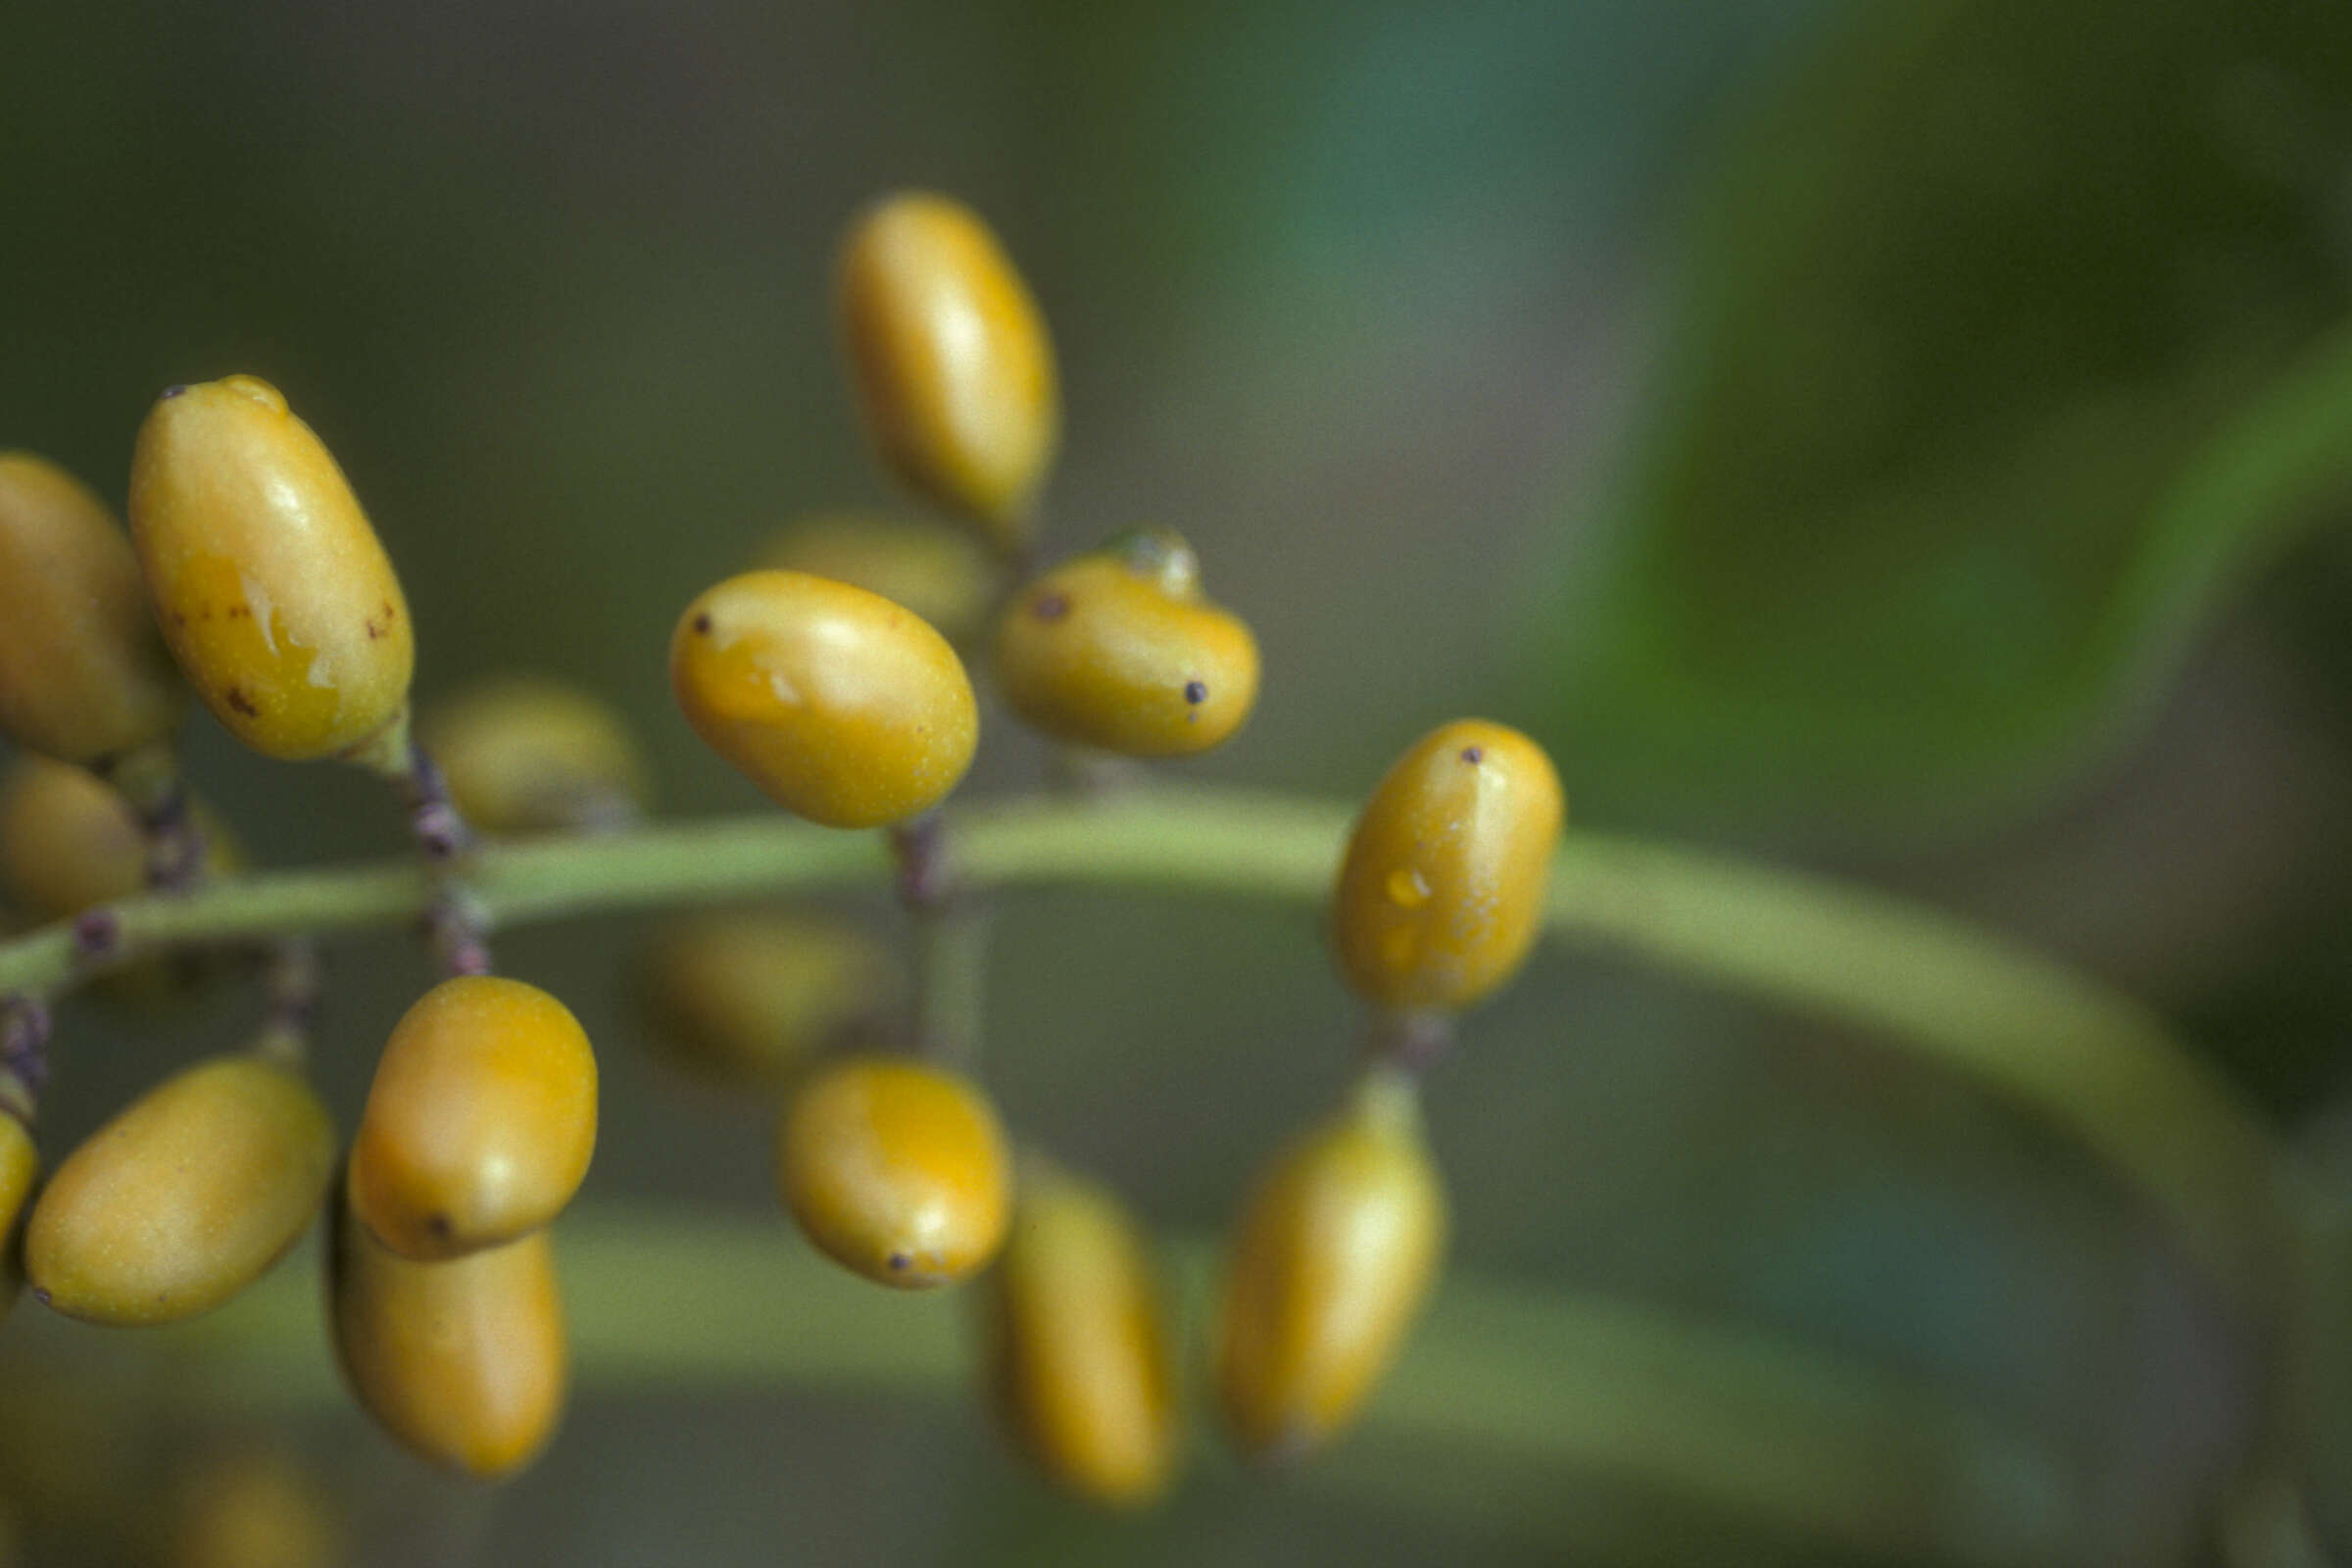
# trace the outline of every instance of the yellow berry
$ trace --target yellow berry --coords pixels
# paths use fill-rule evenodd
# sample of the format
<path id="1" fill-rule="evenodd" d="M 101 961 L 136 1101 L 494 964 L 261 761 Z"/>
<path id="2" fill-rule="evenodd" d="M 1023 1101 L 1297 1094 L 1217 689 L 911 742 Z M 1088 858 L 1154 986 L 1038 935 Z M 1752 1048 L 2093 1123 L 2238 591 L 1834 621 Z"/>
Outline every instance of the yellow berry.
<path id="1" fill-rule="evenodd" d="M 594 826 L 636 812 L 650 794 L 644 762 L 624 720 L 611 706 L 589 693 L 549 680 L 519 675 L 486 682 L 434 706 L 421 716 L 417 735 L 443 772 L 454 803 L 469 824 L 494 833 L 527 833 Z"/>
<path id="2" fill-rule="evenodd" d="M 222 724 L 250 747 L 289 761 L 335 756 L 358 750 L 405 715 L 415 653 L 408 610 L 391 564 L 334 459 L 274 387 L 253 376 L 167 390 L 140 430 L 133 458 L 129 511 L 131 527 L 160 626 L 192 684 Z"/>
<path id="3" fill-rule="evenodd" d="M 590 1042 L 572 1014 L 550 994 L 521 981 L 492 976 L 463 976 L 442 982 L 412 1006 L 396 1026 L 379 1059 L 350 1158 L 350 1201 L 355 1212 L 391 1250 L 415 1259 L 449 1258 L 505 1243 L 548 1224 L 569 1200 L 587 1172 L 596 1139 L 598 1072 Z"/>
<path id="4" fill-rule="evenodd" d="M 95 765 L 165 739 L 177 730 L 186 693 L 151 619 L 136 561 L 122 531 L 98 497 L 59 467 L 27 453 L 0 453 L 0 734 L 30 751 L 66 761 Z"/>
<path id="5" fill-rule="evenodd" d="M 755 564 L 761 568 L 795 571 L 844 582 L 876 593 L 922 617 L 955 644 L 964 644 L 980 630 L 1000 589 L 1002 570 L 997 561 L 962 532 L 937 524 L 870 514 L 823 514 L 802 518 L 776 534 L 760 552 Z"/>
<path id="6" fill-rule="evenodd" d="M 864 932 L 835 921 L 783 913 L 740 912 L 706 916 L 664 931 L 648 956 L 644 989 L 654 1035 L 679 1064 L 721 1083 L 774 1085 L 786 1082 L 816 1053 L 874 1024 L 890 1011 L 903 990 L 901 968 L 886 948 Z"/>
<path id="7" fill-rule="evenodd" d="M 993 1328 L 992 1366 L 997 1396 L 1014 1432 L 1042 1468 L 1069 1490 L 1105 1504 L 1133 1507 L 1164 1493 L 1181 1455 L 1180 1410 L 1172 1344 L 1152 1262 L 1131 1217 L 1108 1192 L 1035 1158 L 1023 1158 L 1013 1221 L 1000 1260 L 989 1277 Z"/>
<path id="8" fill-rule="evenodd" d="M 1444 724 L 1415 744 L 1382 779 L 1357 819 L 1334 894 L 1333 928 L 1339 963 L 1348 984 L 1369 1001 L 1394 1009 L 1458 1009 L 1487 995 L 1516 972 L 1537 936 L 1565 807 L 1558 777 L 1544 750 L 1516 730 L 1476 719 Z"/>
<path id="9" fill-rule="evenodd" d="M 798 1092 L 782 1119 L 776 1170 L 782 1200 L 814 1245 L 844 1266 L 876 1282 L 903 1288 L 925 1288 L 957 1281 L 986 1265 L 1003 1242 L 1010 1204 L 1010 1166 L 1005 1141 L 993 1105 L 977 1086 L 959 1074 L 911 1060 L 863 1057 L 842 1060 L 814 1074 Z"/>
<path id="10" fill-rule="evenodd" d="M 24 1244 L 28 1276 L 35 1295 L 66 1315 L 97 1323 L 130 1325 L 174 1322 L 212 1309 L 263 1273 L 296 1243 L 317 1211 L 332 1170 L 334 1134 L 327 1112 L 311 1087 L 290 1067 L 256 1054 L 209 1059 L 169 1078 L 121 1111 L 58 1167 L 35 1205 Z"/>
<path id="11" fill-rule="evenodd" d="M 992 545 L 1010 552 L 1025 545 L 1033 528 L 1032 502 L 1047 473 L 1058 437 L 1058 393 L 1052 345 L 1037 305 L 994 235 L 969 208 L 943 196 L 907 192 L 880 200 L 858 217 L 844 245 L 838 268 L 838 298 L 844 344 L 869 432 L 885 460 L 905 482 L 978 525 Z"/>
<path id="12" fill-rule="evenodd" d="M 37 758 L 23 758 L 0 780 L 0 883 L 16 906 L 36 919 L 53 920 L 142 892 L 146 886 L 148 848 L 136 818 L 118 792 L 85 769 Z M 193 808 L 205 842 L 208 874 L 230 875 L 241 865 L 242 856 L 224 824 L 201 803 Z"/>
<path id="13" fill-rule="evenodd" d="M 816 823 L 845 828 L 881 826 L 919 813 L 947 796 L 969 767 L 979 737 L 976 701 L 961 662 L 935 629 L 903 608 L 862 589 L 800 573 L 757 570 L 722 582 L 692 602 L 676 626 L 670 659 L 673 692 L 688 720 L 707 743 L 786 808 Z"/>
<path id="14" fill-rule="evenodd" d="M 1031 724 L 1059 739 L 1138 758 L 1183 756 L 1211 749 L 1238 731 L 1252 710 L 1259 681 L 1256 642 L 1246 623 L 1200 598 L 1197 558 L 1179 535 L 1148 530 L 1067 563 L 1025 588 L 1001 623 L 996 645 L 996 670 L 1007 700 Z"/>
<path id="15" fill-rule="evenodd" d="M 175 1486 L 166 1562 L 170 1568 L 332 1568 L 351 1559 L 340 1513 L 318 1480 L 290 1452 L 273 1447 L 248 1446 L 208 1456 Z"/>
<path id="16" fill-rule="evenodd" d="M 458 1259 L 419 1262 L 395 1254 L 338 1201 L 329 1275 L 331 1325 L 341 1366 L 356 1397 L 390 1434 L 426 1459 L 483 1479 L 507 1476 L 542 1450 L 561 1417 L 568 1385 L 568 1345 L 550 1233 L 544 1229 Z"/>
<path id="17" fill-rule="evenodd" d="M 1215 1355 L 1216 1388 L 1232 1436 L 1244 1452 L 1261 1459 L 1293 1459 L 1324 1443 L 1348 1422 L 1390 1363 L 1418 1310 L 1443 1253 L 1446 1212 L 1441 1185 L 1422 1142 L 1415 1092 L 1409 1081 L 1378 1072 L 1364 1082 L 1349 1106 L 1289 1149 L 1260 1182 L 1238 1228 L 1228 1265 Z"/>
<path id="18" fill-rule="evenodd" d="M 23 1284 L 22 1228 L 39 1173 L 39 1155 L 27 1124 L 14 1112 L 0 1104 L 0 1315 L 6 1315 Z"/>

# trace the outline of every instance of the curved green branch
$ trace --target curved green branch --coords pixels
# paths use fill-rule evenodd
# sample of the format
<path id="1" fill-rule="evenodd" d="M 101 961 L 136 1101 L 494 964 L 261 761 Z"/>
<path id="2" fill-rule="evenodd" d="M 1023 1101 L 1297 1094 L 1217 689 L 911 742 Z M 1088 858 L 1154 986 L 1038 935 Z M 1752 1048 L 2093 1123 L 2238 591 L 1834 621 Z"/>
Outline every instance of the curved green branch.
<path id="1" fill-rule="evenodd" d="M 1571 833 L 1553 871 L 1546 925 L 1559 943 L 1620 954 L 1867 1030 L 1871 1039 L 1967 1077 L 2073 1138 L 2152 1203 L 2227 1300 L 2261 1319 L 2274 1306 L 2286 1232 L 2271 1141 L 2257 1117 L 2145 1007 L 2013 943 L 1891 898 L 1719 857 L 1592 833 Z M 1326 897 L 1351 813 L 1346 805 L 1235 791 L 1156 789 L 1098 802 L 1044 797 L 979 803 L 949 812 L 954 871 L 973 888 L 1094 884 L 1223 895 L 1313 906 Z M 604 838 L 485 845 L 468 863 L 465 879 L 495 926 L 583 913 L 882 882 L 893 863 L 882 834 L 846 834 L 768 816 L 651 826 Z M 421 868 L 398 863 L 248 877 L 183 896 L 149 896 L 120 904 L 120 960 L 162 946 L 414 923 L 433 894 Z M 78 977 L 71 928 L 55 925 L 0 947 L 0 993 L 45 994 Z"/>
<path id="2" fill-rule="evenodd" d="M 1560 1489 L 1572 1476 L 1702 1511 L 1726 1529 L 1881 1560 L 1995 1568 L 2049 1568 L 2082 1560 L 2082 1481 L 2058 1448 L 1990 1420 L 1945 1393 L 1768 1335 L 1720 1327 L 1601 1298 L 1519 1287 L 1454 1270 L 1353 1436 L 1292 1480 L 1551 1543 L 1582 1537 L 1586 1523 L 1561 1511 Z M 583 1394 L 728 1394 L 785 1388 L 893 1396 L 973 1398 L 976 1365 L 962 1294 L 882 1292 L 820 1260 L 774 1217 L 597 1204 L 559 1222 L 558 1247 Z M 136 1394 L 196 1414 L 299 1416 L 347 1407 L 326 1342 L 318 1281 L 307 1257 L 285 1265 L 226 1309 L 194 1323 L 130 1338 L 161 1356 L 129 1382 Z M 119 1361 L 127 1337 L 37 1315 L 0 1360 L 0 1389 L 22 1408 L 38 1409 L 45 1390 L 86 1405 L 81 1351 Z M 1197 1323 L 1211 1265 L 1208 1247 L 1192 1241 L 1169 1248 L 1173 1275 Z"/>

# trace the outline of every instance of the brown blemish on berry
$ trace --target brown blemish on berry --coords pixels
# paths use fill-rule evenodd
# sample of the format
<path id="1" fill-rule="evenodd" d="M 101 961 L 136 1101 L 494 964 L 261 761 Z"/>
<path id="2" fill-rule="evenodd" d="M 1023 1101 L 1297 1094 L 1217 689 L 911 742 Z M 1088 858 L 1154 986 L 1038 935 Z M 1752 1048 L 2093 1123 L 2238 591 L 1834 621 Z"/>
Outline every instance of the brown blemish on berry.
<path id="1" fill-rule="evenodd" d="M 427 1217 L 427 1228 L 436 1239 L 446 1240 L 451 1236 L 453 1228 L 451 1220 L 446 1213 L 436 1212 Z"/>
<path id="2" fill-rule="evenodd" d="M 1184 699 L 1188 704 L 1197 706 L 1204 702 L 1208 694 L 1207 688 L 1204 682 L 1196 679 L 1187 682 L 1183 690 Z"/>
<path id="3" fill-rule="evenodd" d="M 698 613 L 693 622 L 693 629 L 699 634 L 707 635 L 711 631 L 712 623 L 710 615 L 706 612 Z"/>
<path id="4" fill-rule="evenodd" d="M 911 1266 L 912 1258 L 905 1252 L 894 1252 L 889 1255 L 888 1265 L 894 1272 L 904 1272 Z"/>
<path id="5" fill-rule="evenodd" d="M 1462 761 L 1476 765 L 1483 761 L 1483 748 L 1474 745 L 1466 748 L 1459 754 Z"/>
<path id="6" fill-rule="evenodd" d="M 1031 602 L 1031 612 L 1038 619 L 1051 622 L 1063 618 L 1071 608 L 1067 596 L 1055 591 L 1040 595 Z"/>
<path id="7" fill-rule="evenodd" d="M 370 618 L 365 622 L 365 628 L 369 641 L 379 640 L 382 635 L 382 629 L 374 619 Z"/>
<path id="8" fill-rule="evenodd" d="M 232 686 L 225 692 L 225 701 L 232 710 L 245 716 L 258 716 L 259 709 L 241 687 Z"/>

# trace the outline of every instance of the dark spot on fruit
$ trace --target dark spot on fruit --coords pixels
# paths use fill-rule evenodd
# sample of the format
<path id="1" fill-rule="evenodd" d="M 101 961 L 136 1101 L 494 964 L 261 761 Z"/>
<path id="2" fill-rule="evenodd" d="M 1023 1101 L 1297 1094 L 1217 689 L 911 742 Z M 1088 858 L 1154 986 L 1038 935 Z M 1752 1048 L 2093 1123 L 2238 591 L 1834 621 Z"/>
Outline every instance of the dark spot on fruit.
<path id="1" fill-rule="evenodd" d="M 168 400 L 177 398 L 187 391 L 187 387 L 182 384 L 167 387 L 161 394 L 161 399 Z"/>
<path id="2" fill-rule="evenodd" d="M 449 1217 L 446 1213 L 435 1212 L 427 1218 L 427 1229 L 437 1238 L 446 1240 L 451 1236 L 453 1227 Z"/>
<path id="3" fill-rule="evenodd" d="M 225 694 L 225 699 L 229 707 L 238 713 L 248 716 L 258 716 L 258 708 L 247 694 L 239 687 L 231 686 Z"/>
<path id="4" fill-rule="evenodd" d="M 364 623 L 368 637 L 370 641 L 379 640 L 383 633 L 377 622 L 372 619 L 368 619 Z"/>
<path id="5" fill-rule="evenodd" d="M 251 616 L 250 607 L 243 605 L 238 605 L 230 608 L 227 612 L 228 618 L 236 618 L 240 616 Z"/>
<path id="6" fill-rule="evenodd" d="M 1483 761 L 1483 748 L 1474 745 L 1463 750 L 1460 754 L 1460 758 L 1463 761 L 1475 765 Z"/>
<path id="7" fill-rule="evenodd" d="M 1182 692 L 1187 703 L 1197 706 L 1204 702 L 1208 694 L 1206 684 L 1197 679 L 1187 682 Z"/>
<path id="8" fill-rule="evenodd" d="M 698 614 L 694 619 L 693 628 L 699 634 L 710 634 L 712 624 L 711 617 L 707 612 Z"/>
<path id="9" fill-rule="evenodd" d="M 912 1263 L 912 1258 L 905 1252 L 894 1252 L 889 1255 L 888 1265 L 894 1272 L 902 1272 L 909 1268 Z"/>
<path id="10" fill-rule="evenodd" d="M 1035 598 L 1031 604 L 1031 612 L 1036 618 L 1049 622 L 1062 619 L 1068 612 L 1070 606 L 1068 598 L 1059 593 L 1046 593 Z"/>
<path id="11" fill-rule="evenodd" d="M 385 601 L 380 604 L 380 612 L 388 621 L 396 617 L 395 608 L 391 602 Z"/>

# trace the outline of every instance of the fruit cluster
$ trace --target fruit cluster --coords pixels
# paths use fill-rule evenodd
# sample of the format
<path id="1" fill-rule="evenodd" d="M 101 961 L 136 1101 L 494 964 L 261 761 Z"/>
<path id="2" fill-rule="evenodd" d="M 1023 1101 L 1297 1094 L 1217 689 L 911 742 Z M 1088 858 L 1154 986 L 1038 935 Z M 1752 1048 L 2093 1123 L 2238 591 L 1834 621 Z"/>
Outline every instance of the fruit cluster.
<path id="1" fill-rule="evenodd" d="M 596 1143 L 598 1063 L 579 1023 L 547 992 L 496 974 L 465 883 L 471 835 L 625 829 L 645 806 L 645 772 L 625 730 L 601 703 L 543 681 L 503 681 L 410 725 L 411 620 L 396 574 L 332 457 L 270 385 L 244 375 L 165 391 L 136 440 L 126 542 L 91 493 L 37 458 L 0 456 L 0 730 L 31 756 L 0 798 L 0 880 L 35 918 L 69 919 L 93 967 L 121 968 L 105 906 L 146 885 L 174 890 L 236 869 L 225 832 L 188 798 L 175 758 L 184 688 L 266 756 L 355 760 L 402 783 L 440 889 L 433 931 L 449 973 L 393 1027 L 347 1152 L 303 1069 L 315 970 L 298 941 L 270 953 L 270 1013 L 249 1050 L 193 1065 L 147 1092 L 40 1181 L 33 1140 L 46 998 L 10 998 L 0 1078 L 0 1234 L 41 1302 L 93 1323 L 159 1324 L 212 1309 L 270 1267 L 327 1209 L 331 1328 L 350 1389 L 386 1429 L 424 1455 L 482 1477 L 514 1471 L 546 1443 L 564 1406 L 567 1350 L 549 1228 L 582 1184 Z M 1142 1226 L 1115 1196 L 1008 1135 L 978 1074 L 976 1008 L 959 993 L 981 926 L 956 885 L 952 824 L 939 809 L 974 760 L 981 713 L 964 655 L 977 647 L 1010 710 L 1098 776 L 1102 759 L 1164 760 L 1207 752 L 1244 726 L 1258 695 L 1258 646 L 1245 621 L 1205 598 L 1199 557 L 1177 533 L 1141 528 L 1038 571 L 1036 504 L 1060 434 L 1054 355 L 1035 302 L 990 231 L 959 204 L 919 194 L 883 200 L 858 219 L 840 255 L 838 305 L 848 365 L 879 457 L 943 523 L 814 517 L 684 608 L 669 643 L 673 694 L 697 733 L 786 809 L 825 827 L 887 833 L 918 947 L 911 987 L 887 950 L 840 924 L 786 911 L 702 916 L 657 941 L 644 988 L 681 1059 L 725 1082 L 780 1097 L 775 1185 L 808 1240 L 852 1272 L 904 1291 L 983 1278 L 992 1391 L 1013 1433 L 1054 1479 L 1107 1503 L 1149 1500 L 1169 1485 L 1184 1447 L 1175 1332 Z M 1531 946 L 1564 808 L 1549 760 L 1513 729 L 1462 720 L 1421 738 L 1372 792 L 1336 875 L 1330 926 L 1342 975 L 1370 1007 L 1365 1065 L 1336 1110 L 1272 1161 L 1238 1222 L 1213 1331 L 1216 1402 L 1235 1445 L 1254 1458 L 1295 1458 L 1343 1429 L 1405 1336 L 1443 1255 L 1446 1203 L 1419 1126 L 1418 1072 L 1461 1012 L 1510 978 Z"/>

